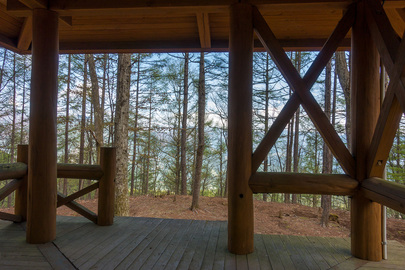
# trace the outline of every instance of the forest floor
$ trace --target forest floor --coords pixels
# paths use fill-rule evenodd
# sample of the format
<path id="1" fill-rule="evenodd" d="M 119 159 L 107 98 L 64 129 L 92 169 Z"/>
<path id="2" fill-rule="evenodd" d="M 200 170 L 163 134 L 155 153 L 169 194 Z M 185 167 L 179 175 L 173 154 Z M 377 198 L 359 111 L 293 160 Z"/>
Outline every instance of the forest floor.
<path id="1" fill-rule="evenodd" d="M 295 204 L 287 204 L 254 200 L 255 228 L 255 233 L 260 234 L 276 234 L 331 237 L 350 237 L 350 215 L 349 211 L 341 210 L 331 210 L 331 220 L 327 228 L 320 227 L 321 209 Z M 183 196 L 165 195 L 156 197 L 152 196 L 139 196 L 130 198 L 130 216 L 141 217 L 204 220 L 227 220 L 227 199 L 214 197 L 200 197 L 200 208 L 195 211 L 189 211 L 191 203 L 192 196 Z M 405 220 L 390 218 L 387 223 L 388 240 L 396 240 L 405 244 Z M 94 212 L 97 212 L 97 200 L 79 200 L 77 201 Z M 79 215 L 63 205 L 63 207 L 58 208 L 58 215 L 73 216 Z M 3 209 L 10 213 L 13 209 Z"/>

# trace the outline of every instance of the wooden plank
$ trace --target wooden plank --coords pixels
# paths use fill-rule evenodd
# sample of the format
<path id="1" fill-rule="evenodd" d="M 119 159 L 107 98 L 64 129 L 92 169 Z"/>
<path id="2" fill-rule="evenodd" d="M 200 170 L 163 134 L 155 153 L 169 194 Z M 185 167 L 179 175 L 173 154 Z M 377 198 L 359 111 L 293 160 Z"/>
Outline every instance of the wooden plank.
<path id="1" fill-rule="evenodd" d="M 74 264 L 76 267 L 80 268 L 80 265 L 87 263 L 91 265 L 95 263 L 99 254 L 95 253 L 98 251 L 103 252 L 102 249 L 113 243 L 118 238 L 123 235 L 123 231 L 128 230 L 124 235 L 128 235 L 134 229 L 129 225 L 132 224 L 132 219 L 128 218 L 122 218 L 117 221 L 117 226 L 107 228 L 103 228 L 99 227 L 95 228 L 95 234 L 90 235 L 87 237 L 80 240 L 83 244 L 80 249 L 73 246 L 69 253 L 65 253 Z M 94 255 L 96 258 L 93 258 Z"/>
<path id="2" fill-rule="evenodd" d="M 211 38 L 210 29 L 209 18 L 209 14 L 205 12 L 200 12 L 196 13 L 199 36 L 200 38 L 201 48 L 211 48 Z"/>
<path id="3" fill-rule="evenodd" d="M 172 240 L 169 246 L 167 246 L 165 251 L 162 253 L 160 257 L 156 259 L 155 264 L 149 269 L 164 269 L 167 265 L 172 256 L 174 255 L 178 247 L 181 246 L 186 245 L 187 241 L 187 238 L 195 232 L 196 225 L 197 223 L 190 220 L 190 222 L 183 225 L 183 228 L 177 231 Z"/>
<path id="4" fill-rule="evenodd" d="M 57 177 L 60 178 L 84 179 L 94 180 L 98 180 L 103 176 L 103 172 L 100 165 L 75 164 L 70 164 L 58 163 L 57 166 Z"/>
<path id="5" fill-rule="evenodd" d="M 312 247 L 313 246 L 315 251 L 313 252 L 320 254 L 327 263 L 328 263 L 329 267 L 333 267 L 335 265 L 339 263 L 336 259 L 331 253 L 331 250 L 327 248 L 326 249 L 320 241 L 319 242 L 319 237 L 307 236 L 306 238 L 312 243 Z"/>
<path id="6" fill-rule="evenodd" d="M 44 244 L 38 245 L 37 246 L 39 250 L 49 263 L 53 269 L 61 269 L 72 270 L 76 269 L 66 257 L 57 249 L 53 243 L 48 243 Z"/>
<path id="7" fill-rule="evenodd" d="M 81 205 L 74 201 L 70 201 L 72 202 L 67 202 L 65 205 L 74 211 L 83 216 L 91 221 L 95 223 L 97 223 L 97 216 L 96 214 L 85 207 Z M 60 199 L 62 200 L 66 197 L 64 195 L 58 192 L 58 196 L 57 194 L 58 200 Z"/>
<path id="8" fill-rule="evenodd" d="M 16 179 L 21 178 L 27 173 L 27 164 L 20 162 L 16 162 L 18 163 L 0 164 L 0 180 Z"/>
<path id="9" fill-rule="evenodd" d="M 21 215 L 17 215 L 1 212 L 0 213 L 0 219 L 5 220 L 16 222 L 22 222 L 23 220 Z"/>
<path id="10" fill-rule="evenodd" d="M 119 264 L 115 269 L 128 269 L 131 265 L 137 258 L 145 249 L 147 247 L 156 239 L 161 239 L 161 237 L 167 234 L 169 225 L 172 221 L 173 220 L 163 220 L 159 227 L 148 235 L 148 237 L 145 237 L 135 248 L 131 249 L 127 255 Z"/>
<path id="11" fill-rule="evenodd" d="M 145 227 L 153 223 L 149 219 L 145 218 L 137 218 L 127 217 L 129 218 L 120 217 L 119 220 L 123 219 L 124 222 L 117 221 L 119 225 L 109 229 L 115 233 L 109 235 L 109 237 L 103 239 L 103 241 L 93 241 L 88 248 L 87 252 L 75 260 L 74 262 L 76 266 L 81 269 L 89 269 L 94 266 L 96 267 L 97 263 L 101 260 L 116 248 L 117 248 L 121 245 L 125 245 L 125 242 L 132 241 L 139 235 L 139 231 L 143 231 Z"/>
<path id="12" fill-rule="evenodd" d="M 269 256 L 267 252 L 266 248 L 263 241 L 262 234 L 255 234 L 254 242 L 255 244 L 255 252 L 257 255 L 259 261 L 260 269 L 272 269 L 272 265 L 270 263 Z M 275 267 L 273 267 L 273 269 L 278 269 Z"/>
<path id="13" fill-rule="evenodd" d="M 31 44 L 32 40 L 32 16 L 31 16 L 24 18 L 24 22 L 20 32 L 17 47 L 17 49 L 26 51 L 27 50 L 28 50 Z"/>
<path id="14" fill-rule="evenodd" d="M 265 241 L 266 247 L 274 252 L 276 251 L 278 256 L 282 263 L 282 264 L 286 270 L 289 269 L 294 269 L 295 267 L 293 262 L 290 256 L 290 254 L 282 240 L 282 236 L 278 235 L 272 235 L 266 236 L 264 234 L 263 238 Z M 272 259 L 271 261 L 272 265 L 273 265 Z"/>
<path id="15" fill-rule="evenodd" d="M 301 239 L 300 241 L 301 236 L 287 235 L 286 237 L 291 246 L 295 247 L 295 252 L 298 253 L 303 264 L 305 264 L 307 268 L 311 270 L 320 269 L 319 265 L 317 263 L 302 243 Z"/>
<path id="16" fill-rule="evenodd" d="M 135 264 L 134 262 L 131 266 L 132 268 L 149 270 L 156 265 L 157 262 L 160 258 L 162 254 L 164 254 L 171 245 L 172 242 L 176 240 L 175 236 L 180 235 L 184 232 L 185 228 L 189 227 L 191 220 L 175 220 L 169 228 L 169 232 L 157 245 L 153 250 L 149 247 L 150 255 L 146 253 L 146 259 L 142 259 L 142 257 L 138 257 Z M 153 247 L 154 245 L 152 242 L 151 244 Z"/>
<path id="17" fill-rule="evenodd" d="M 296 269 L 309 270 L 309 269 L 305 262 L 298 251 L 296 247 L 290 240 L 289 236 L 287 235 L 282 235 L 280 237 L 284 244 L 288 253 L 290 254 L 290 257 L 295 267 L 294 268 Z"/>
<path id="18" fill-rule="evenodd" d="M 89 223 L 87 219 L 80 217 L 72 217 L 74 216 L 68 217 L 63 217 L 63 221 L 61 223 L 60 219 L 61 216 L 57 216 L 57 233 L 55 237 L 60 238 L 66 234 L 70 233 L 78 229 L 79 229 Z"/>
<path id="19" fill-rule="evenodd" d="M 58 197 L 57 207 L 63 206 L 64 205 L 76 199 L 81 197 L 90 192 L 91 192 L 99 187 L 99 182 L 97 182 L 78 191 L 66 197 L 62 198 L 63 197 Z"/>
<path id="20" fill-rule="evenodd" d="M 393 209 L 402 213 L 405 213 L 405 187 L 404 185 L 378 178 L 369 178 L 364 180 L 361 184 L 361 190 L 364 194 L 369 199 L 387 206 Z"/>
<path id="21" fill-rule="evenodd" d="M 200 269 L 204 269 L 211 270 L 213 269 L 214 262 L 216 250 L 216 248 L 218 245 L 218 240 L 220 231 L 221 223 L 216 221 L 209 221 L 207 222 L 212 222 L 213 227 L 212 228 L 207 245 L 203 259 Z"/>
<path id="22" fill-rule="evenodd" d="M 301 242 L 300 247 L 303 251 L 305 253 L 309 254 L 319 269 L 329 269 L 330 267 L 326 260 L 323 257 L 319 252 L 314 244 L 315 242 L 305 237 L 298 237 L 299 241 Z"/>
<path id="23" fill-rule="evenodd" d="M 358 181 L 346 175 L 332 174 L 328 175 L 322 174 L 287 173 L 269 172 L 257 172 L 251 176 L 249 183 L 250 187 L 254 193 L 284 193 L 307 194 L 319 194 L 342 195 L 353 195 L 358 187 Z"/>
<path id="24" fill-rule="evenodd" d="M 215 249 L 215 255 L 212 269 L 215 270 L 221 270 L 225 269 L 225 260 L 226 254 L 230 254 L 229 253 L 227 249 L 227 223 L 225 222 L 220 222 L 220 226 L 218 240 L 217 245 Z"/>
<path id="25" fill-rule="evenodd" d="M 317 102 L 307 88 L 304 81 L 303 81 L 271 30 L 257 8 L 253 8 L 253 22 L 256 33 L 263 44 L 271 55 L 274 61 L 292 89 L 300 96 L 303 106 L 330 149 L 341 165 L 345 172 L 351 176 L 355 175 L 354 159 L 336 132 Z M 346 29 L 342 26 L 341 30 L 343 33 Z M 347 27 L 348 24 L 342 24 Z M 334 37 L 338 38 L 339 34 Z"/>
<path id="26" fill-rule="evenodd" d="M 0 201 L 7 197 L 7 196 L 20 187 L 20 186 L 23 182 L 22 179 L 13 179 L 13 180 L 5 185 L 5 186 L 0 189 Z"/>
<path id="27" fill-rule="evenodd" d="M 193 245 L 192 242 L 195 237 L 195 235 L 201 234 L 201 232 L 204 228 L 206 221 L 197 220 L 193 220 L 192 225 L 191 223 L 190 228 L 187 233 L 179 244 L 174 250 L 172 255 L 164 267 L 164 269 L 170 270 L 171 269 L 176 269 L 178 266 L 186 250 L 191 249 L 189 248 Z M 160 269 L 159 266 L 158 269 Z"/>
<path id="28" fill-rule="evenodd" d="M 201 265 L 202 261 L 202 257 L 203 257 L 208 240 L 210 234 L 212 229 L 212 222 L 204 221 L 204 225 L 203 229 L 195 235 L 193 241 L 190 242 L 190 244 L 185 251 L 176 269 L 199 269 Z"/>
<path id="29" fill-rule="evenodd" d="M 127 238 L 132 240 L 130 241 L 123 240 L 120 244 L 116 245 L 111 251 L 100 260 L 95 263 L 92 267 L 99 269 L 113 269 L 117 267 L 130 253 L 145 241 L 145 239 L 152 238 L 161 228 L 161 227 L 166 225 L 167 221 L 160 219 L 149 219 L 141 226 L 141 228 L 131 233 Z"/>
<path id="30" fill-rule="evenodd" d="M 86 230 L 93 230 L 91 229 L 95 227 L 93 223 L 89 223 L 87 219 L 83 217 L 67 217 L 57 216 L 57 239 L 53 242 L 63 246 L 65 243 L 71 241 L 71 239 L 72 235 L 81 234 L 85 235 L 86 234 Z M 78 236 L 76 237 L 80 237 L 82 236 Z M 69 237 L 69 239 L 65 238 Z"/>

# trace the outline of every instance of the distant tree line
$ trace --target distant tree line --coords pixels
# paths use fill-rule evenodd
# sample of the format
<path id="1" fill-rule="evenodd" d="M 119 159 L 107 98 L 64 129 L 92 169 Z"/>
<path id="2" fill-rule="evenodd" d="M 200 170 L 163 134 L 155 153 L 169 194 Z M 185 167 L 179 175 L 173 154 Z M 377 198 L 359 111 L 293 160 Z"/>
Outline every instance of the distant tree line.
<path id="1" fill-rule="evenodd" d="M 58 113 L 58 162 L 65 163 L 94 164 L 98 162 L 98 153 L 101 146 L 117 146 L 117 214 L 128 215 L 128 196 L 165 194 L 194 195 L 192 209 L 198 208 L 198 196 L 227 196 L 227 113 L 228 55 L 224 53 L 184 53 L 180 54 L 112 54 L 60 55 Z M 30 77 L 31 73 L 31 56 L 21 56 L 0 48 L 0 158 L 2 163 L 16 162 L 16 145 L 28 143 Z M 343 173 L 303 108 L 299 108 L 268 155 L 259 170 L 310 173 Z M 256 147 L 273 122 L 292 92 L 267 53 L 254 53 L 253 110 L 253 147 Z M 349 149 L 351 129 L 350 114 L 350 83 L 348 53 L 338 51 L 328 64 L 311 91 L 323 108 L 327 116 Z M 323 209 L 322 225 L 327 226 L 330 208 L 349 209 L 348 197 L 287 194 L 262 194 L 255 197 L 262 200 L 306 205 Z M 405 181 L 405 121 L 401 122 L 387 165 L 387 179 L 403 184 Z M 300 74 L 305 74 L 317 53 L 311 52 L 289 52 L 289 56 Z M 88 180 L 58 179 L 58 190 L 66 195 L 90 184 Z M 2 202 L 2 207 L 9 207 L 14 204 L 11 196 Z M 390 215 L 402 218 L 401 214 L 389 210 Z M 97 196 L 94 192 L 85 198 Z"/>

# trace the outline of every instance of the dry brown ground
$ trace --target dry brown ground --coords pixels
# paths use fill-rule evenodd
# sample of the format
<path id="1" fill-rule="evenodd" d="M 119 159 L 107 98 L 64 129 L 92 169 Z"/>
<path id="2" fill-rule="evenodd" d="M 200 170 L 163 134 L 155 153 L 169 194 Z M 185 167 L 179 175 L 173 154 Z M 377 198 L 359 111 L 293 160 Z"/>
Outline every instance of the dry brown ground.
<path id="1" fill-rule="evenodd" d="M 331 221 L 328 228 L 323 228 L 319 225 L 320 221 L 321 213 L 320 209 L 305 206 L 261 201 L 254 200 L 255 216 L 255 233 L 264 234 L 280 234 L 334 237 L 349 237 L 350 231 L 350 219 L 348 211 L 338 210 L 333 210 L 332 214 L 337 215 L 338 221 Z M 176 219 L 215 220 L 227 220 L 227 199 L 223 198 L 200 197 L 200 209 L 194 212 L 189 210 L 191 203 L 191 196 L 180 196 L 168 195 L 163 197 L 143 196 L 134 197 L 130 198 L 130 215 L 137 217 L 171 218 Z M 405 220 L 392 219 L 388 219 L 388 238 L 397 240 L 405 244 Z M 97 200 L 77 201 L 96 213 L 97 210 Z M 65 207 L 58 208 L 58 215 L 77 215 L 76 213 Z"/>

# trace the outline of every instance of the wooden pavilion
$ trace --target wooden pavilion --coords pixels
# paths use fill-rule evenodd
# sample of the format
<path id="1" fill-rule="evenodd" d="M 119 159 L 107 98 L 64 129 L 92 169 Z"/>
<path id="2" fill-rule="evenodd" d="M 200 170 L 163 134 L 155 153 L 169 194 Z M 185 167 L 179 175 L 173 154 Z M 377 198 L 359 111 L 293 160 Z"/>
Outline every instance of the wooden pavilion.
<path id="1" fill-rule="evenodd" d="M 236 254 L 248 254 L 254 251 L 253 214 L 253 193 L 271 192 L 351 195 L 351 251 L 354 257 L 377 262 L 382 259 L 381 203 L 405 214 L 405 187 L 382 179 L 385 165 L 401 116 L 405 109 L 405 40 L 403 36 L 405 28 L 405 1 L 400 0 L 190 0 L 0 0 L 0 45 L 20 54 L 31 53 L 33 62 L 31 91 L 29 147 L 20 147 L 18 165 L 1 169 L 0 179 L 17 179 L 1 192 L 1 199 L 17 188 L 16 216 L 1 214 L 2 218 L 20 220 L 27 219 L 27 242 L 32 243 L 45 243 L 56 239 L 56 207 L 65 204 L 100 225 L 112 224 L 112 214 L 114 167 L 114 150 L 105 149 L 101 165 L 85 166 L 56 164 L 56 108 L 58 61 L 59 53 L 222 51 L 229 51 L 229 140 L 228 173 L 229 185 L 228 250 Z M 342 175 L 315 175 L 259 173 L 257 169 L 300 105 L 305 109 L 346 174 Z M 348 149 L 339 137 L 323 111 L 309 91 L 333 54 L 337 49 L 351 49 L 353 149 Z M 252 150 L 252 75 L 254 50 L 267 50 L 294 92 L 257 149 Z M 98 179 L 99 181 L 88 189 L 66 197 L 56 194 L 56 176 Z M 286 55 L 284 50 L 321 50 L 305 76 L 301 77 Z M 75 203 L 74 199 L 96 188 L 100 188 L 99 215 L 95 216 Z M 380 58 L 390 77 L 390 83 L 380 110 Z"/>

